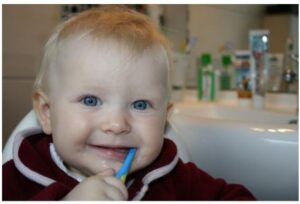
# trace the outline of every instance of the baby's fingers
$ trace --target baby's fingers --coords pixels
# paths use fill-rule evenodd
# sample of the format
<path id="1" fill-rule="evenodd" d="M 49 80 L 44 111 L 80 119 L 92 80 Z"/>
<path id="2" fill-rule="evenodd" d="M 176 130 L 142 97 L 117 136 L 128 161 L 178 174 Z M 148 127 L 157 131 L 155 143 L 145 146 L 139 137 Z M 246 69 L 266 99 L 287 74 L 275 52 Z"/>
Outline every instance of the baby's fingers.
<path id="1" fill-rule="evenodd" d="M 128 193 L 126 188 L 124 184 L 118 179 L 114 177 L 108 177 L 104 178 L 104 180 L 107 184 L 111 186 L 112 188 L 107 189 L 106 192 L 107 196 L 111 198 L 113 200 L 127 200 L 128 198 Z M 109 190 L 110 189 L 112 190 Z"/>

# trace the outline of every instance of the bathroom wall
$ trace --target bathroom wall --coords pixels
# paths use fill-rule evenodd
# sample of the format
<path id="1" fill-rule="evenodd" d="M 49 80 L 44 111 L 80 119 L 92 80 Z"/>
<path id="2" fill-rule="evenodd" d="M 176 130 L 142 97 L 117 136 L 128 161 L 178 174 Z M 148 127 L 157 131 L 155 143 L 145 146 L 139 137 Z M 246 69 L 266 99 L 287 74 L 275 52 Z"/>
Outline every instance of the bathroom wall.
<path id="1" fill-rule="evenodd" d="M 273 15 L 275 14 L 271 15 L 265 15 L 263 21 L 264 28 L 268 29 L 270 32 L 270 38 L 269 36 L 270 43 L 269 52 L 274 53 L 284 53 L 286 50 L 286 46 L 287 38 L 291 38 L 292 41 L 294 45 L 298 45 L 298 25 L 299 23 L 298 16 L 294 14 L 279 14 Z M 298 53 L 300 51 L 299 50 L 298 46 L 294 46 L 293 49 L 294 53 Z"/>
<path id="2" fill-rule="evenodd" d="M 2 9 L 3 15 L 2 19 L 3 21 L 3 80 L 3 132 L 3 146 L 5 143 L 7 138 L 16 125 L 32 107 L 31 96 L 32 87 L 36 71 L 39 65 L 44 44 L 49 36 L 55 25 L 59 22 L 60 16 L 60 7 L 57 5 L 3 5 Z"/>
<path id="3" fill-rule="evenodd" d="M 192 54 L 192 61 L 190 70 L 188 72 L 187 86 L 194 87 L 196 86 L 196 59 L 202 52 L 211 52 L 214 57 L 217 57 L 220 46 L 229 41 L 233 43 L 236 49 L 241 50 L 248 49 L 248 32 L 252 29 L 262 29 L 264 5 L 189 5 L 188 8 L 189 14 L 188 29 L 191 36 L 198 36 L 198 42 Z"/>
<path id="4" fill-rule="evenodd" d="M 164 24 L 162 29 L 164 32 L 168 37 L 172 43 L 173 49 L 174 50 L 179 50 L 180 48 L 180 44 L 187 36 L 188 38 L 188 28 L 187 24 L 188 20 L 188 12 L 189 6 L 187 5 L 181 4 L 178 4 L 174 5 L 164 5 L 163 8 Z"/>

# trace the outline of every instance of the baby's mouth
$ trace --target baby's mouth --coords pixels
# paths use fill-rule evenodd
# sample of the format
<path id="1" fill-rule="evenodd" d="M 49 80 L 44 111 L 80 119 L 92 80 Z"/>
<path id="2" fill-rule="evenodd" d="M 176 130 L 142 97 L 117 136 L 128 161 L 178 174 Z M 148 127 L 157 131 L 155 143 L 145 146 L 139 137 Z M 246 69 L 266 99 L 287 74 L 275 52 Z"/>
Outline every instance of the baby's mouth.
<path id="1" fill-rule="evenodd" d="M 129 147 L 115 146 L 108 146 L 94 145 L 90 145 L 91 148 L 98 154 L 100 154 L 100 156 L 107 157 L 111 159 L 114 159 L 123 162 L 123 161 L 127 154 L 130 148 Z"/>

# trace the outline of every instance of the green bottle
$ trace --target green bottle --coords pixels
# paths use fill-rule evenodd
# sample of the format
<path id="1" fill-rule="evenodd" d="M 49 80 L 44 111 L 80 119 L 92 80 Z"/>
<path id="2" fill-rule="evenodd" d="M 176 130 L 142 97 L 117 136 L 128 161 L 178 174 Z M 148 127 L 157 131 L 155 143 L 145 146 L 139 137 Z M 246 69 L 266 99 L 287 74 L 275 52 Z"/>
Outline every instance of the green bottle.
<path id="1" fill-rule="evenodd" d="M 229 90 L 233 88 L 231 85 L 232 83 L 231 73 L 229 72 L 233 71 L 229 69 L 231 69 L 231 59 L 230 55 L 223 55 L 222 58 L 223 69 L 221 73 L 220 80 L 220 90 Z"/>
<path id="2" fill-rule="evenodd" d="M 208 100 L 212 101 L 215 100 L 215 74 L 212 65 L 211 55 L 208 53 L 203 53 L 198 59 L 198 99 L 203 100 Z"/>

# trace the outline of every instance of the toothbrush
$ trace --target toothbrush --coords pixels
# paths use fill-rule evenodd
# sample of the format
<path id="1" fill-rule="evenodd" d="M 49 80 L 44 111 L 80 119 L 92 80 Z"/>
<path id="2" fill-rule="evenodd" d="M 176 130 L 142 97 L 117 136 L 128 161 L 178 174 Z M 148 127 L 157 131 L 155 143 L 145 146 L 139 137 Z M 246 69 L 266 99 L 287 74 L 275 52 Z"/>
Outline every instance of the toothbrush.
<path id="1" fill-rule="evenodd" d="M 136 148 L 130 148 L 130 149 L 125 159 L 123 164 L 120 168 L 116 175 L 116 177 L 120 179 L 123 183 L 125 183 L 126 177 L 128 173 L 130 168 L 136 152 Z"/>

